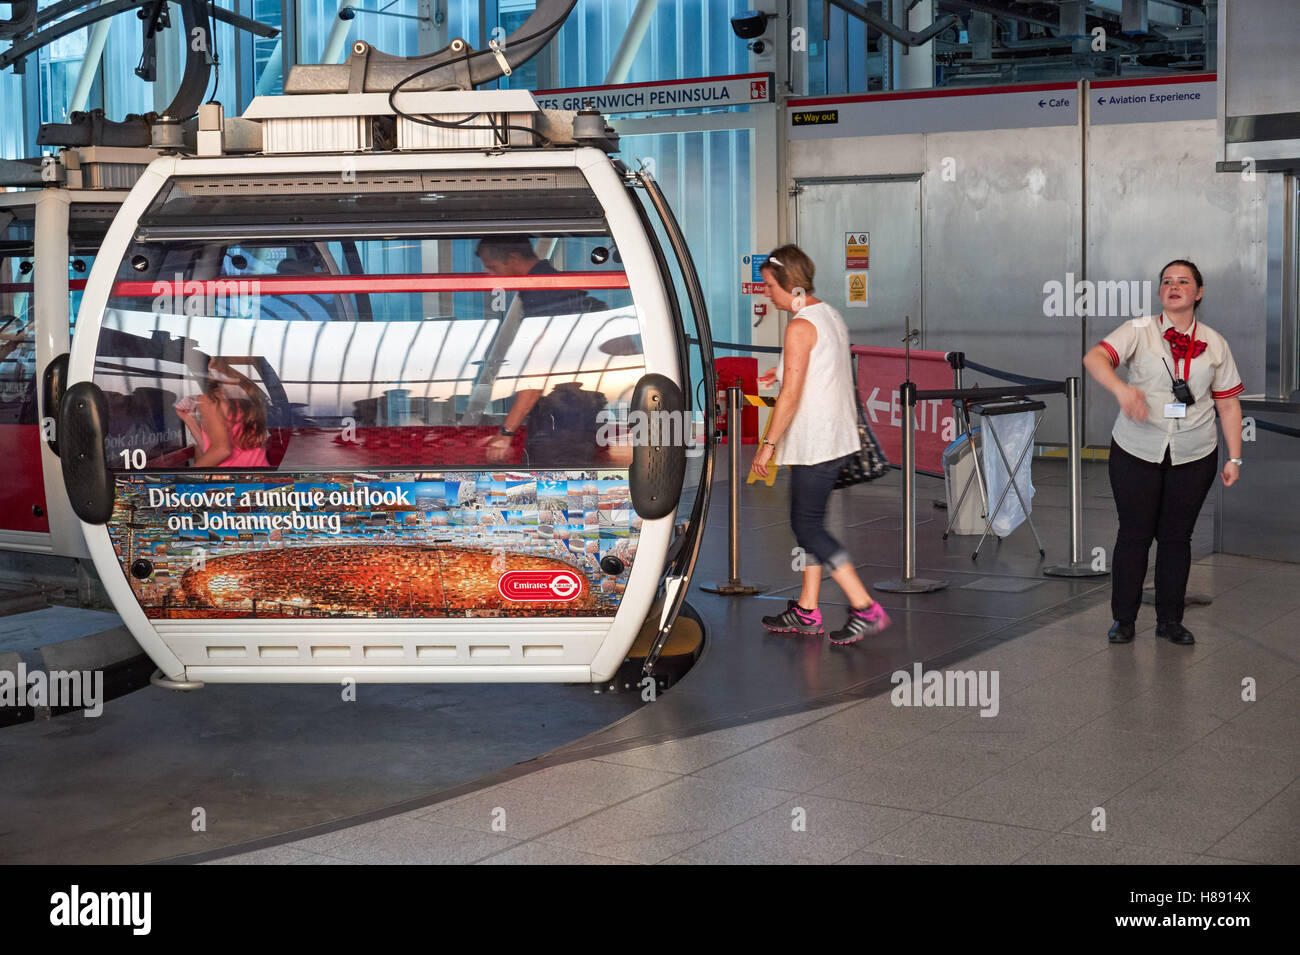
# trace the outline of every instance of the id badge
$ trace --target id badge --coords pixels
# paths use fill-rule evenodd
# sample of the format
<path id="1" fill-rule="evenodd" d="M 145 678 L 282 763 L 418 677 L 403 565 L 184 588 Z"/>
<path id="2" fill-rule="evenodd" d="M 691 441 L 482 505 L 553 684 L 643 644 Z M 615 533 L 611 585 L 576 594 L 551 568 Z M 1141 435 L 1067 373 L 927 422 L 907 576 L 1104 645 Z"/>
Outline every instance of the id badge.
<path id="1" fill-rule="evenodd" d="M 1187 411 L 1187 404 L 1179 402 L 1165 403 L 1164 410 L 1164 418 L 1185 418 Z"/>

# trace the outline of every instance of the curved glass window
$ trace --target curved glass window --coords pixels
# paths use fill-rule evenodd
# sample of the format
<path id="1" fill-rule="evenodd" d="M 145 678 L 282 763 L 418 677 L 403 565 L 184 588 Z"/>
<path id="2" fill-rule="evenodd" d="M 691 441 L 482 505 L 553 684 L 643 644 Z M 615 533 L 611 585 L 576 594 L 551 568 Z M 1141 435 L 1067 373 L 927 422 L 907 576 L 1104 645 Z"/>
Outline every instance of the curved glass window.
<path id="1" fill-rule="evenodd" d="M 109 404 L 108 459 L 118 469 L 145 469 L 206 468 L 285 471 L 502 465 L 529 468 L 619 467 L 631 458 L 611 435 L 644 368 L 640 324 L 617 249 L 589 190 L 577 188 L 570 171 L 520 190 L 495 181 L 475 190 L 444 174 L 446 192 L 429 192 L 416 173 L 413 189 L 374 193 L 348 190 L 247 196 L 181 179 L 158 198 L 121 263 L 100 331 L 95 377 Z"/>

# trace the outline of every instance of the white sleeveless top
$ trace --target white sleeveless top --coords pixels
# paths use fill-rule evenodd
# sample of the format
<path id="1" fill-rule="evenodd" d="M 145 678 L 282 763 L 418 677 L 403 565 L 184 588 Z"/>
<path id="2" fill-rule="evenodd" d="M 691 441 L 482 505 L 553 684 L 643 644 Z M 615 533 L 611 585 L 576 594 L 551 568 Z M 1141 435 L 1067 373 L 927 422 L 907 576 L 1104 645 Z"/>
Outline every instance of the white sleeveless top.
<path id="1" fill-rule="evenodd" d="M 844 320 L 832 306 L 820 302 L 802 309 L 793 317 L 808 320 L 817 329 L 817 340 L 811 352 L 807 377 L 798 407 L 789 428 L 782 436 L 775 453 L 775 464 L 780 465 L 810 465 L 836 459 L 857 451 L 861 447 L 852 372 L 850 345 Z M 784 367 L 784 350 L 781 359 L 780 372 Z"/>

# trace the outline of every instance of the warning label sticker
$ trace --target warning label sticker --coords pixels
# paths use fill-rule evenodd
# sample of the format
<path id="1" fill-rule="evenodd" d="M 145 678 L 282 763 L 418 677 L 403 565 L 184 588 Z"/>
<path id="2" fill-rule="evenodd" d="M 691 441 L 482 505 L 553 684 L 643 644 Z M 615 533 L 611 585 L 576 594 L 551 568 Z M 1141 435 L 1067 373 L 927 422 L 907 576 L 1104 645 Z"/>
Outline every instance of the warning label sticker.
<path id="1" fill-rule="evenodd" d="M 866 308 L 868 303 L 868 277 L 866 272 L 851 272 L 846 277 L 846 303 L 848 307 Z"/>
<path id="2" fill-rule="evenodd" d="M 869 233 L 865 232 L 845 233 L 845 268 L 851 270 L 869 269 Z"/>

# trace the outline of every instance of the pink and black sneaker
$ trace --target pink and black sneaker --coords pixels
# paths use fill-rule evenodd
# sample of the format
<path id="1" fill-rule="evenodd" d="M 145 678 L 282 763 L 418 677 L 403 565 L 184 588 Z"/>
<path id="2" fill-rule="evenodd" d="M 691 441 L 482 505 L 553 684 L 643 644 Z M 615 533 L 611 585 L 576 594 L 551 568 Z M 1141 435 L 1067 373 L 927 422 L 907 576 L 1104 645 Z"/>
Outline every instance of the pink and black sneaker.
<path id="1" fill-rule="evenodd" d="M 803 635 L 820 635 L 824 633 L 822 617 L 819 610 L 807 611 L 800 607 L 795 600 L 789 600 L 786 611 L 778 615 L 762 617 L 763 626 L 771 631 L 785 633 L 797 633 Z"/>
<path id="2" fill-rule="evenodd" d="M 890 626 L 891 620 L 878 602 L 874 602 L 868 607 L 861 610 L 850 610 L 844 627 L 831 633 L 829 639 L 831 643 L 842 645 L 853 643 L 866 636 L 878 634 Z"/>

